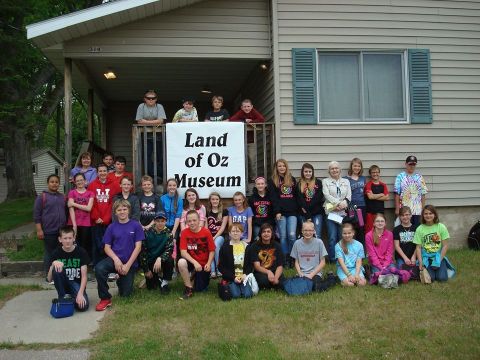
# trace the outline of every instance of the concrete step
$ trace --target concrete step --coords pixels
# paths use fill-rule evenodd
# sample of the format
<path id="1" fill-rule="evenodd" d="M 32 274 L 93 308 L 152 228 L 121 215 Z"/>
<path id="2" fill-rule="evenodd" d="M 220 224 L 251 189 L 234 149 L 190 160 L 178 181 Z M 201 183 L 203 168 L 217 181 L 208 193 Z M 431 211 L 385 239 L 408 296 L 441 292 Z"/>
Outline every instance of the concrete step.
<path id="1" fill-rule="evenodd" d="M 1 276 L 16 276 L 20 277 L 31 276 L 40 276 L 43 272 L 43 261 L 5 261 L 0 264 L 0 270 Z"/>

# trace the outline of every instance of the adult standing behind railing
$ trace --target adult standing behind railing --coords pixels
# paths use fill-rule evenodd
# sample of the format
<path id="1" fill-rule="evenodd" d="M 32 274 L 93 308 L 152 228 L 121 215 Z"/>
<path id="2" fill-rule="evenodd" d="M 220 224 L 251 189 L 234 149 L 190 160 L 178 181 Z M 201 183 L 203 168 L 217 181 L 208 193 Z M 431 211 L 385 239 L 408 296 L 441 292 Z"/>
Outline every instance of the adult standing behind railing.
<path id="1" fill-rule="evenodd" d="M 157 94 L 155 90 L 147 90 L 144 95 L 144 102 L 138 106 L 135 120 L 136 120 L 139 125 L 157 126 L 163 124 L 167 118 L 163 106 L 157 103 Z M 154 178 L 153 154 L 154 148 L 152 135 L 149 135 L 147 139 L 147 160 L 148 158 L 147 173 Z M 162 157 L 162 141 L 161 136 L 157 136 L 156 140 L 157 166 L 157 175 L 161 178 L 163 174 Z"/>

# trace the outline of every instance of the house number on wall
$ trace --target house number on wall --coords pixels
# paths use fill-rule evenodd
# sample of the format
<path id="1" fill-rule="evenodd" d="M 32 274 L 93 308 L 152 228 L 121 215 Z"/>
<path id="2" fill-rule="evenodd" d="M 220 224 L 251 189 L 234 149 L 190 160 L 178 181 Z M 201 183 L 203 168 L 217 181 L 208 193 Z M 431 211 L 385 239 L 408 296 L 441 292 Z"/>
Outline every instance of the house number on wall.
<path id="1" fill-rule="evenodd" d="M 92 53 L 97 53 L 102 51 L 101 47 L 97 46 L 90 46 L 88 49 L 89 52 Z"/>

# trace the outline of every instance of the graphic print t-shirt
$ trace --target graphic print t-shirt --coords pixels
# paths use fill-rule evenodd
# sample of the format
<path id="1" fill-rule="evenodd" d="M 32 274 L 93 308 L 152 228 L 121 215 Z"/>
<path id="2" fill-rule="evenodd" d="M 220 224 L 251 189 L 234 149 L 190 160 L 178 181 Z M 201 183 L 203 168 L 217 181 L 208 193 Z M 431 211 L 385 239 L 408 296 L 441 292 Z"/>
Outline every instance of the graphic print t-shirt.
<path id="1" fill-rule="evenodd" d="M 232 206 L 228 208 L 228 213 L 232 218 L 232 222 L 242 223 L 244 230 L 241 237 L 243 239 L 247 239 L 248 235 L 248 219 L 253 217 L 253 213 L 251 208 L 249 207 L 240 212 L 234 207 L 236 206 Z"/>
<path id="2" fill-rule="evenodd" d="M 158 207 L 159 201 L 159 197 L 155 194 L 150 195 L 148 196 L 143 194 L 139 196 L 140 206 L 140 221 L 143 226 L 149 225 L 154 218 L 157 211 L 159 211 Z"/>
<path id="3" fill-rule="evenodd" d="M 75 188 L 68 193 L 68 199 L 73 199 L 76 204 L 87 206 L 90 198 L 94 198 L 94 193 L 88 190 L 82 193 L 78 192 Z M 90 214 L 91 213 L 77 208 L 74 208 L 76 224 L 78 226 L 91 226 Z M 73 224 L 69 216 L 68 224 Z"/>
<path id="4" fill-rule="evenodd" d="M 413 242 L 423 247 L 427 253 L 434 253 L 440 251 L 442 247 L 442 241 L 450 238 L 449 233 L 445 225 L 441 223 L 436 224 L 432 225 L 421 224 L 416 230 Z"/>
<path id="5" fill-rule="evenodd" d="M 208 229 L 212 235 L 213 236 L 215 236 L 218 232 L 222 224 L 223 218 L 223 217 L 228 216 L 228 210 L 224 209 L 223 208 L 221 219 L 219 220 L 217 219 L 218 215 L 218 213 L 211 212 L 207 213 L 207 225 Z"/>
<path id="6" fill-rule="evenodd" d="M 413 242 L 417 225 L 412 225 L 409 227 L 405 227 L 401 225 L 397 225 L 393 230 L 394 240 L 399 240 L 400 243 L 400 247 L 404 253 L 408 258 L 411 258 L 415 252 L 416 246 Z M 395 259 L 401 259 L 400 255 L 395 251 Z"/>
<path id="7" fill-rule="evenodd" d="M 283 266 L 284 264 L 283 260 L 284 258 L 280 245 L 274 241 L 269 244 L 264 244 L 258 241 L 251 245 L 252 247 L 250 254 L 252 254 L 252 262 L 259 262 L 262 267 L 271 271 L 272 271 L 274 274 L 278 266 Z"/>
<path id="8" fill-rule="evenodd" d="M 206 228 L 202 227 L 199 232 L 195 233 L 190 230 L 190 228 L 186 228 L 181 232 L 180 241 L 180 250 L 187 250 L 188 254 L 199 263 L 202 267 L 205 266 L 208 261 L 209 255 L 210 252 L 215 250 L 215 246 L 212 235 Z"/>
<path id="9" fill-rule="evenodd" d="M 68 280 L 77 282 L 79 285 L 81 281 L 81 266 L 88 265 L 89 259 L 86 251 L 82 248 L 76 245 L 72 252 L 68 252 L 64 251 L 62 247 L 57 247 L 52 254 L 50 260 L 50 265 L 55 261 L 60 261 L 63 263 L 66 275 Z"/>

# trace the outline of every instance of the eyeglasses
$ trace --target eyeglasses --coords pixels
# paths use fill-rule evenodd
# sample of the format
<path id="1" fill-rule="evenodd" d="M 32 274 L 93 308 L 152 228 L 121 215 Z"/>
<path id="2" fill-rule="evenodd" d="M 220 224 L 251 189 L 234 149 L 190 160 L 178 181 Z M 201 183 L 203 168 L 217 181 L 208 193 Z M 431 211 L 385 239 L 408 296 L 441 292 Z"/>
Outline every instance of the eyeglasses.
<path id="1" fill-rule="evenodd" d="M 150 100 L 155 100 L 158 98 L 156 97 L 145 97 L 145 99 Z"/>

